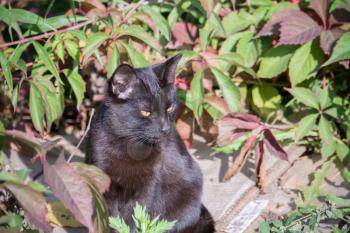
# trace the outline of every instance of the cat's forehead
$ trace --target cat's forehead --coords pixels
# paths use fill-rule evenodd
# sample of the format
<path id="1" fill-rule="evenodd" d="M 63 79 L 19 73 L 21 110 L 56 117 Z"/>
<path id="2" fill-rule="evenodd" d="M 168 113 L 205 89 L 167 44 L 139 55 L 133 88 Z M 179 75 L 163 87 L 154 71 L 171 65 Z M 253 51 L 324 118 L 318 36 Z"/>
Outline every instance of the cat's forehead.
<path id="1" fill-rule="evenodd" d="M 135 69 L 137 76 L 142 82 L 145 86 L 147 90 L 152 96 L 157 98 L 161 96 L 162 94 L 162 90 L 159 84 L 158 79 L 158 78 L 154 72 L 151 68 L 142 68 L 138 69 Z"/>

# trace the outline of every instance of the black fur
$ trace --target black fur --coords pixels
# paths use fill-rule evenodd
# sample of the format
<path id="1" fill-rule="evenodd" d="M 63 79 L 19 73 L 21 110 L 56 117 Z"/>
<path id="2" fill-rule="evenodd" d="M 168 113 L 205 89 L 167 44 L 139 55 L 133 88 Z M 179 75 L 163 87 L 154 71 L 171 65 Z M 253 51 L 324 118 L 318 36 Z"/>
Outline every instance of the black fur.
<path id="1" fill-rule="evenodd" d="M 132 209 L 136 202 L 146 207 L 148 212 L 154 217 L 159 215 L 164 219 L 171 221 L 177 219 L 176 228 L 170 232 L 189 233 L 209 233 L 214 232 L 214 226 L 212 218 L 206 208 L 201 204 L 202 188 L 202 174 L 197 164 L 188 153 L 175 127 L 176 103 L 176 89 L 174 83 L 176 66 L 182 55 L 178 55 L 160 64 L 148 68 L 134 69 L 127 65 L 120 65 L 109 82 L 105 100 L 92 121 L 88 144 L 87 162 L 103 169 L 111 178 L 111 186 L 105 196 L 111 215 L 123 217 L 134 229 L 132 218 Z M 148 117 L 142 116 L 141 111 L 151 112 Z M 170 105 L 174 110 L 168 112 Z"/>

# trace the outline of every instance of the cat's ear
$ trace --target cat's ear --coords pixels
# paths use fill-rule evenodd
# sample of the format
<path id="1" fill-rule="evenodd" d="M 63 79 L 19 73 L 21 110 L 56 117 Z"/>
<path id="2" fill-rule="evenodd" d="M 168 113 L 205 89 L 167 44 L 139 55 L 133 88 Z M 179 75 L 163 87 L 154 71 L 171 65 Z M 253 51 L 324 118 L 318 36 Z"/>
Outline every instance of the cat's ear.
<path id="1" fill-rule="evenodd" d="M 128 99 L 140 91 L 141 85 L 142 87 L 141 82 L 137 77 L 136 73 L 132 67 L 126 64 L 121 64 L 117 69 L 112 77 L 110 81 L 110 89 L 111 91 L 117 98 L 122 99 Z"/>
<path id="2" fill-rule="evenodd" d="M 160 86 L 163 87 L 167 85 L 174 85 L 175 81 L 176 70 L 178 63 L 180 60 L 183 54 L 179 53 L 178 54 L 166 60 L 165 62 L 152 66 L 152 68 L 154 72 L 157 76 L 158 77 Z"/>

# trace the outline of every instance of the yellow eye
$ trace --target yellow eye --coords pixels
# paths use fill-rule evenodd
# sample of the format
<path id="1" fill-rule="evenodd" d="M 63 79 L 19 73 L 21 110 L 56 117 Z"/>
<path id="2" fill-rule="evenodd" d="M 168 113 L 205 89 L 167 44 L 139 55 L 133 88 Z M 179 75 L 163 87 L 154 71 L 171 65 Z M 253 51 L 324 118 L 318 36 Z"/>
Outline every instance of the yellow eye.
<path id="1" fill-rule="evenodd" d="M 167 112 L 169 112 L 169 113 L 173 111 L 174 110 L 173 106 L 171 106 L 167 108 Z"/>
<path id="2" fill-rule="evenodd" d="M 141 110 L 141 115 L 145 117 L 149 117 L 151 114 L 151 112 Z"/>

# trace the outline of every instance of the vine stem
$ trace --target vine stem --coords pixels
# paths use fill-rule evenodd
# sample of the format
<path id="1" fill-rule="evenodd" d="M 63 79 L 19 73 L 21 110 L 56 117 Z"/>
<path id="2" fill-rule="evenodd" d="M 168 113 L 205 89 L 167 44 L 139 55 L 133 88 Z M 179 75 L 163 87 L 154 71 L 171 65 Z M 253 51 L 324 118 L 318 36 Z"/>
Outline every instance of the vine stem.
<path id="1" fill-rule="evenodd" d="M 76 149 L 79 149 L 80 146 L 83 141 L 87 135 L 87 133 L 88 133 L 90 129 L 91 123 L 95 110 L 96 109 L 92 109 L 90 115 L 89 121 L 87 127 L 84 132 L 77 145 L 76 144 Z M 75 155 L 72 151 L 68 159 L 67 160 L 68 164 L 74 156 Z"/>
<path id="2" fill-rule="evenodd" d="M 42 39 L 47 38 L 54 35 L 65 32 L 81 28 L 94 22 L 95 22 L 95 19 L 91 19 L 84 22 L 62 29 L 55 31 L 50 32 L 31 37 L 26 38 L 11 42 L 2 44 L 0 44 L 0 49 L 2 49 L 6 48 L 10 46 L 23 44 L 32 41 L 34 41 Z"/>

